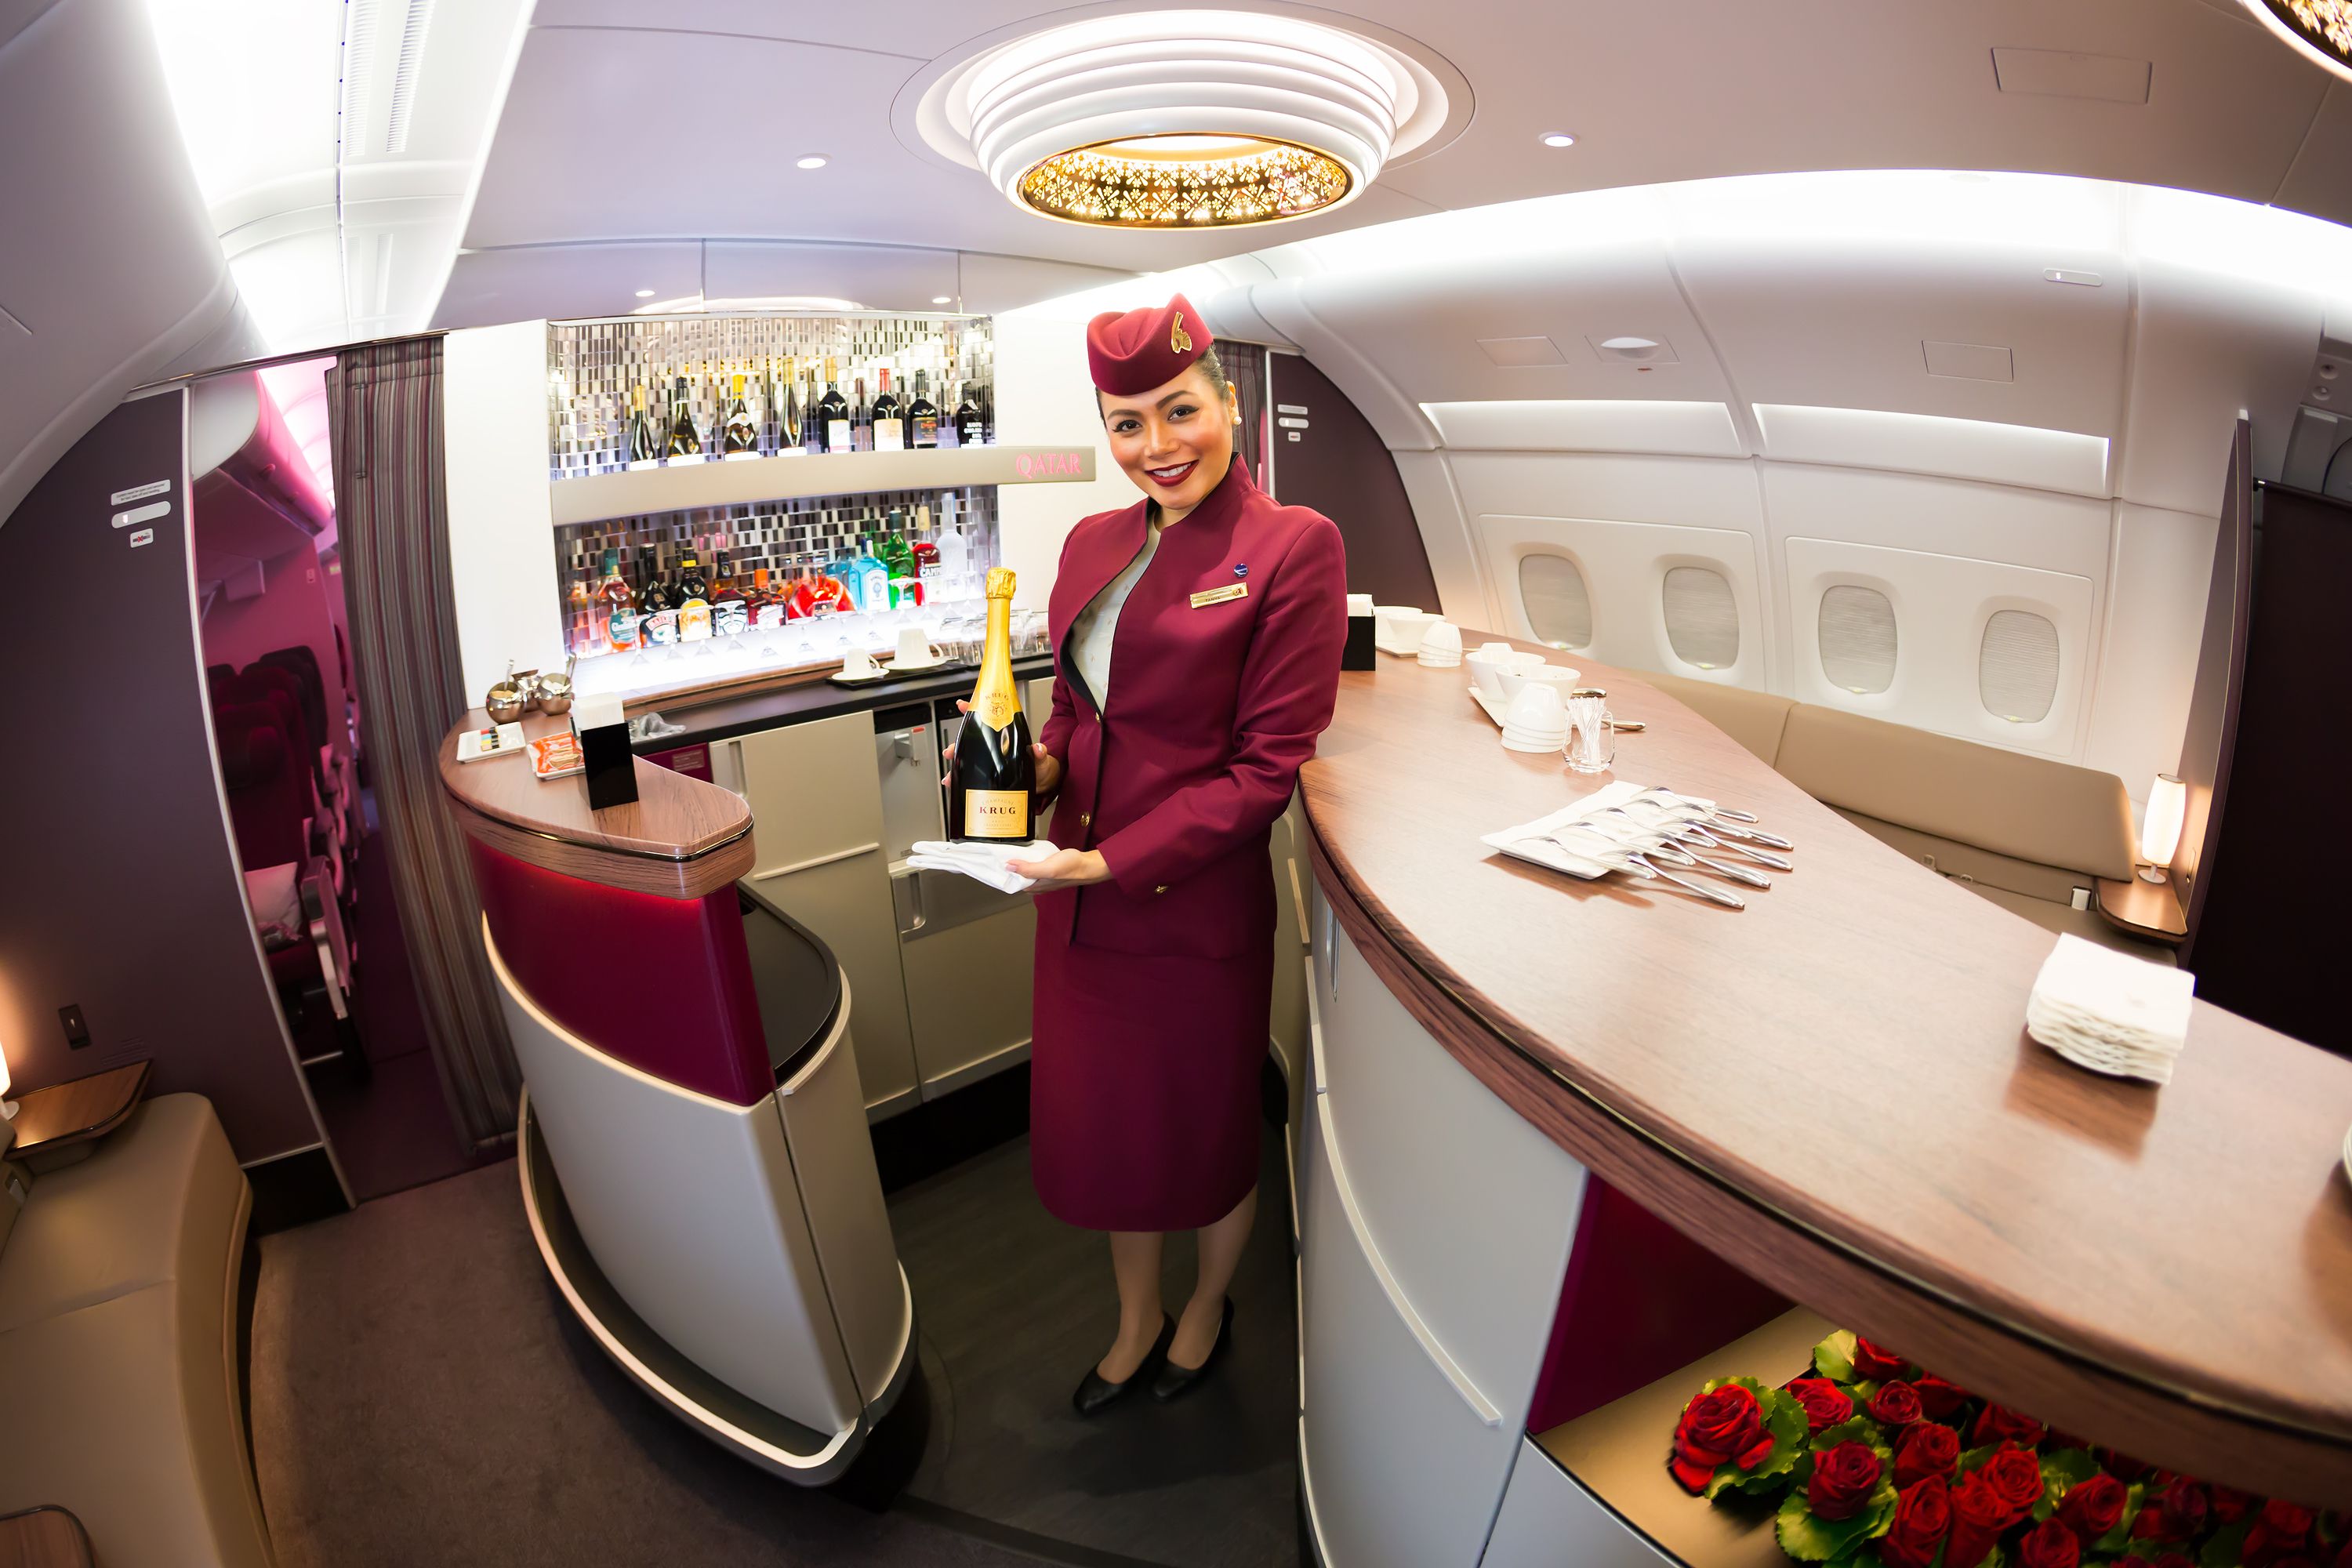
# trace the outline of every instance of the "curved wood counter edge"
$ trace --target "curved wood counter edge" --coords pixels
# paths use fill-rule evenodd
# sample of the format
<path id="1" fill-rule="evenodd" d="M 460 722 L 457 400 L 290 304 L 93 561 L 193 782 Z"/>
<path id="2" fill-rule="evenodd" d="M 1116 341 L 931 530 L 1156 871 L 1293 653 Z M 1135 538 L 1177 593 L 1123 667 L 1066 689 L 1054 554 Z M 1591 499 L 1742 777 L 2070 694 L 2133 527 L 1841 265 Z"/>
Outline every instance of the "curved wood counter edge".
<path id="1" fill-rule="evenodd" d="M 437 756 L 440 776 L 459 824 L 470 837 L 504 853 L 550 871 L 615 888 L 680 900 L 699 899 L 749 874 L 756 859 L 750 805 L 733 792 L 637 758 L 634 761 L 639 800 L 601 812 L 589 809 L 583 779 L 578 775 L 541 782 L 523 757 L 458 763 L 455 749 L 462 732 L 488 726 L 487 715 L 477 708 L 446 735 Z M 527 741 L 565 731 L 566 720 L 534 714 L 521 721 Z"/>
<path id="2" fill-rule="evenodd" d="M 1409 957 L 1349 888 L 1310 821 L 1308 847 L 1318 884 L 1368 964 L 1420 1024 L 1467 1070 L 1573 1158 L 1696 1241 L 1774 1289 L 1903 1352 L 1968 1389 L 2168 1468 L 2312 1503 L 2352 1505 L 2352 1437 L 2339 1440 L 2222 1410 L 2105 1367 L 1945 1299 L 1794 1223 L 1728 1186 L 1527 1055 Z"/>

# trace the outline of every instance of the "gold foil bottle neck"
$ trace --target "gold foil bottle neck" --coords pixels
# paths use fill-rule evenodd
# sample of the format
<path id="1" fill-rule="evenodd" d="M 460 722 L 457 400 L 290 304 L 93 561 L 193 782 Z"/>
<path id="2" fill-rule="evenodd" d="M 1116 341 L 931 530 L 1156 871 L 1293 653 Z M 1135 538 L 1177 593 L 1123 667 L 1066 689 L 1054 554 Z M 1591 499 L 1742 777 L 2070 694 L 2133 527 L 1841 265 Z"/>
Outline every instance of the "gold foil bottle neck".
<path id="1" fill-rule="evenodd" d="M 984 596 L 992 600 L 1010 600 L 1014 596 L 1016 574 L 1013 569 L 1000 567 L 990 569 L 985 575 Z"/>

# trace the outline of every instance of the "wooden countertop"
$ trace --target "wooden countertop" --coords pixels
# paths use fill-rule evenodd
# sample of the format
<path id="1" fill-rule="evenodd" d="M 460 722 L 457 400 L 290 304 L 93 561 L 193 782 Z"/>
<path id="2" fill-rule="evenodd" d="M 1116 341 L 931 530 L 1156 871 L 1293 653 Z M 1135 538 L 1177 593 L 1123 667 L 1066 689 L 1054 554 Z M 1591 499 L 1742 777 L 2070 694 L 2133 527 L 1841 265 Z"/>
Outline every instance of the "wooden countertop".
<path id="1" fill-rule="evenodd" d="M 1608 690 L 1617 717 L 1648 721 L 1646 733 L 1620 735 L 1615 773 L 1580 781 L 1556 757 L 1509 753 L 1466 692 L 1467 673 L 1382 656 L 1377 671 L 1343 674 L 1337 719 L 1301 776 L 1319 880 L 1369 962 L 1447 1049 L 1570 1152 L 1757 1278 L 1972 1388 L 2157 1462 L 2315 1502 L 2352 1503 L 2352 1198 L 2339 1160 L 2352 1110 L 2352 1064 L 2200 1002 L 2174 1081 L 2165 1089 L 2099 1078 L 2066 1064 L 2023 1036 L 2024 1003 L 2053 935 L 1942 879 L 1844 822 L 1680 703 L 1627 674 L 1554 653 Z M 1478 836 L 1542 815 L 1612 778 L 1662 784 L 1751 811 L 1796 844 L 1796 868 L 1738 911 L 1612 879 L 1583 884 L 1486 849 Z"/>
<path id="2" fill-rule="evenodd" d="M 750 805 L 737 794 L 641 759 L 633 759 L 639 798 L 635 804 L 595 812 L 590 808 L 582 774 L 540 782 L 523 753 L 460 763 L 455 755 L 458 735 L 490 723 L 483 710 L 474 709 L 444 737 L 438 758 L 441 779 L 467 831 L 494 847 L 550 869 L 597 882 L 677 898 L 698 898 L 746 874 L 754 861 Z M 521 721 L 526 740 L 569 730 L 569 718 L 530 713 Z"/>

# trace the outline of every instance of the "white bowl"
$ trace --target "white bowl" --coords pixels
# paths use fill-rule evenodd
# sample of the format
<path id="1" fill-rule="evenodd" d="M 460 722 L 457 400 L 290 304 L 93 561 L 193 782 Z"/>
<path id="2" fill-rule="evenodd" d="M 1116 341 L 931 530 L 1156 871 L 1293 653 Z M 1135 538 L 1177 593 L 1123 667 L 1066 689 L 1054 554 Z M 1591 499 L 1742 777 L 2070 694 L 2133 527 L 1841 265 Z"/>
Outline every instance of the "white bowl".
<path id="1" fill-rule="evenodd" d="M 1507 649 L 1500 654 L 1483 649 L 1465 655 L 1463 662 L 1469 668 L 1474 684 L 1479 691 L 1498 701 L 1505 696 L 1500 680 L 1503 670 L 1516 667 L 1516 656 Z"/>
<path id="2" fill-rule="evenodd" d="M 1409 653 L 1418 646 L 1423 626 L 1438 616 L 1412 606 L 1388 605 L 1374 607 L 1376 645 L 1395 652 Z"/>
<path id="3" fill-rule="evenodd" d="M 1459 628 L 1450 622 L 1441 619 L 1433 619 L 1423 626 L 1419 646 L 1422 651 L 1452 656 L 1457 663 L 1464 648 Z"/>
<path id="4" fill-rule="evenodd" d="M 1502 694 L 1507 700 L 1515 699 L 1520 691 L 1530 686 L 1549 686 L 1556 689 L 1559 695 L 1563 696 L 1580 679 L 1580 672 L 1570 668 L 1538 663 L 1502 669 L 1498 676 Z"/>
<path id="5" fill-rule="evenodd" d="M 1506 710 L 1505 728 L 1531 733 L 1548 734 L 1556 731 L 1564 735 L 1567 722 L 1566 712 L 1559 691 L 1547 684 L 1526 685 L 1514 696 Z"/>

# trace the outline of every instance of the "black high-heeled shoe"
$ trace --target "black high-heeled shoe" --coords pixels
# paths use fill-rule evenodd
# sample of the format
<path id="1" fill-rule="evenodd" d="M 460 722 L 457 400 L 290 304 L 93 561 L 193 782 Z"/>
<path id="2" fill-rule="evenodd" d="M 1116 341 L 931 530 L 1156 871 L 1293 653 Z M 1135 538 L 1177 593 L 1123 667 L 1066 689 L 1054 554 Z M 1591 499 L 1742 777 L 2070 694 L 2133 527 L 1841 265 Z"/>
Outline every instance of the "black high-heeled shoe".
<path id="1" fill-rule="evenodd" d="M 1165 1402 L 1177 1398 L 1203 1380 L 1219 1361 L 1230 1343 L 1234 1308 L 1231 1297 L 1226 1297 L 1218 1332 L 1206 1357 L 1198 1366 L 1187 1368 L 1166 1358 L 1152 1384 L 1152 1394 L 1157 1401 Z"/>
<path id="2" fill-rule="evenodd" d="M 1175 1331 L 1175 1321 L 1163 1312 L 1163 1326 L 1153 1345 L 1128 1379 L 1115 1383 L 1102 1377 L 1095 1368 L 1089 1368 L 1073 1395 L 1072 1402 L 1078 1415 L 1090 1417 L 1148 1382 L 1159 1365 L 1163 1363 Z"/>

